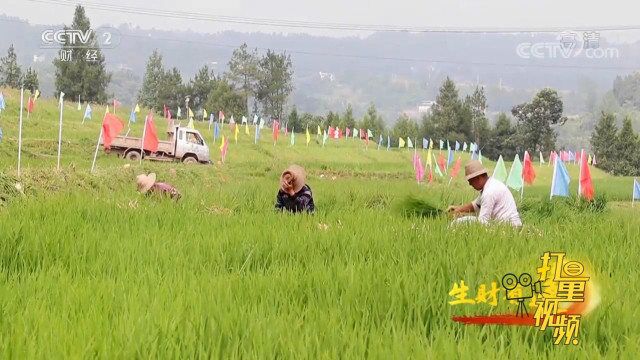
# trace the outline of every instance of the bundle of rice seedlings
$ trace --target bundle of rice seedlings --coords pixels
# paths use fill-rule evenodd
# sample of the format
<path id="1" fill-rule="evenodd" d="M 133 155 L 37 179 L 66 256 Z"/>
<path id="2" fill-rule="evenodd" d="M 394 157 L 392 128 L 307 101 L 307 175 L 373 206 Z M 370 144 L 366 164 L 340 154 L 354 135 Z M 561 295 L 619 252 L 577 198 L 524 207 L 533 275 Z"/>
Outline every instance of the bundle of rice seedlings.
<path id="1" fill-rule="evenodd" d="M 445 213 L 443 210 L 424 200 L 408 195 L 399 203 L 399 209 L 404 216 L 408 216 L 427 217 L 432 218 L 440 216 Z"/>

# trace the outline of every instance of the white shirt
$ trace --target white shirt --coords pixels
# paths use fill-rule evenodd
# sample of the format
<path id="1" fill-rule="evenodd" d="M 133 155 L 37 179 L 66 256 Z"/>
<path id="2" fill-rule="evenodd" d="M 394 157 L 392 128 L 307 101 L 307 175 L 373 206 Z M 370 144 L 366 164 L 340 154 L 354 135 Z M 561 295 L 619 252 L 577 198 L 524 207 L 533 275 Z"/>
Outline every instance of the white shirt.
<path id="1" fill-rule="evenodd" d="M 490 177 L 485 184 L 483 189 L 477 199 L 471 202 L 475 211 L 480 213 L 478 215 L 478 220 L 485 224 L 492 220 L 503 222 L 508 222 L 513 226 L 521 226 L 522 224 L 513 195 L 506 185 L 499 181 Z"/>

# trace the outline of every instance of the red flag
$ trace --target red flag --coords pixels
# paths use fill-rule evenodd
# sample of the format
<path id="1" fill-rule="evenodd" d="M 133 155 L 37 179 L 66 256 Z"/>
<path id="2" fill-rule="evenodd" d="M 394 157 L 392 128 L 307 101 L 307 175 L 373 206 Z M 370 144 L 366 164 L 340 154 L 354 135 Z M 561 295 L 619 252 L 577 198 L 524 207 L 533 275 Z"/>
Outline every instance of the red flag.
<path id="1" fill-rule="evenodd" d="M 35 105 L 35 101 L 34 101 L 33 97 L 29 97 L 27 108 L 27 112 L 30 113 L 32 113 L 34 109 Z"/>
<path id="2" fill-rule="evenodd" d="M 359 131 L 360 139 L 368 138 L 366 133 L 365 133 L 363 129 L 360 129 Z"/>
<path id="3" fill-rule="evenodd" d="M 580 175 L 579 183 L 580 187 L 580 195 L 584 196 L 587 200 L 592 200 L 594 196 L 594 190 L 587 157 L 583 155 L 581 156 Z"/>
<path id="4" fill-rule="evenodd" d="M 524 157 L 524 165 L 522 175 L 525 183 L 529 185 L 532 185 L 534 181 L 536 176 L 534 168 L 529 153 L 525 150 Z"/>
<path id="5" fill-rule="evenodd" d="M 280 123 L 276 120 L 273 120 L 273 138 L 274 142 L 277 142 L 279 133 L 279 127 Z"/>
<path id="6" fill-rule="evenodd" d="M 112 142 L 115 137 L 121 132 L 124 127 L 123 121 L 113 114 L 107 113 L 103 119 L 102 130 L 103 134 L 102 135 L 104 147 L 105 149 L 109 149 Z"/>
<path id="7" fill-rule="evenodd" d="M 223 111 L 219 111 L 219 115 L 218 118 L 220 122 L 224 122 L 225 118 L 224 112 Z"/>
<path id="8" fill-rule="evenodd" d="M 350 129 L 347 127 L 345 131 L 346 133 L 346 137 L 349 138 L 350 136 Z"/>
<path id="9" fill-rule="evenodd" d="M 117 106 L 118 108 L 121 104 L 118 100 L 114 98 L 113 101 L 114 114 L 116 112 Z"/>
<path id="10" fill-rule="evenodd" d="M 334 133 L 335 131 L 333 127 L 329 126 L 328 135 L 329 138 L 332 139 L 334 138 Z"/>
<path id="11" fill-rule="evenodd" d="M 159 142 L 155 125 L 153 119 L 153 115 L 149 114 L 146 119 L 145 124 L 145 136 L 143 140 L 143 148 L 152 152 L 156 152 L 158 150 L 158 146 Z"/>
<path id="12" fill-rule="evenodd" d="M 459 156 L 453 167 L 450 176 L 451 174 L 451 178 L 455 178 L 458 174 L 461 168 L 461 159 Z"/>
<path id="13" fill-rule="evenodd" d="M 439 154 L 437 161 L 438 165 L 439 166 L 441 171 L 444 172 L 446 171 L 446 161 L 442 154 Z"/>

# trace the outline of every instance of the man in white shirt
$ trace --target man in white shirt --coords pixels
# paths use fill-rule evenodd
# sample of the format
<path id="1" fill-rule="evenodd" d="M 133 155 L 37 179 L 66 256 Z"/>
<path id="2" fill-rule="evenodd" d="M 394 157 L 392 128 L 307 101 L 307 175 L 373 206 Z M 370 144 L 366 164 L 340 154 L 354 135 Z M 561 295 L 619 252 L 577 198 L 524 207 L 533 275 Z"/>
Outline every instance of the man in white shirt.
<path id="1" fill-rule="evenodd" d="M 448 211 L 457 217 L 463 214 L 470 213 L 478 213 L 477 218 L 473 217 L 466 217 L 458 219 L 464 221 L 473 220 L 486 224 L 491 221 L 508 223 L 515 227 L 520 227 L 522 224 L 513 196 L 509 189 L 500 181 L 489 177 L 487 171 L 478 160 L 473 160 L 465 165 L 465 177 L 469 184 L 476 190 L 480 191 L 480 195 L 475 200 L 468 204 L 457 206 L 449 206 Z"/>

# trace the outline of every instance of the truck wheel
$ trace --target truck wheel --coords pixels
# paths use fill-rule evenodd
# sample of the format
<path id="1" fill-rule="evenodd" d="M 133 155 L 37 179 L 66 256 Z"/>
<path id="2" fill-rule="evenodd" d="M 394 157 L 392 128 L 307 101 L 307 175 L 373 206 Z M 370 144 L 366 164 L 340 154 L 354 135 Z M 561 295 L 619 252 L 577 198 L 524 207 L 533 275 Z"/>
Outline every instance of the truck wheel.
<path id="1" fill-rule="evenodd" d="M 198 162 L 196 158 L 191 156 L 188 156 L 183 159 L 183 163 L 188 164 L 194 164 Z"/>
<path id="2" fill-rule="evenodd" d="M 139 161 L 141 156 L 141 154 L 137 151 L 130 151 L 126 154 L 125 158 L 130 161 Z"/>

